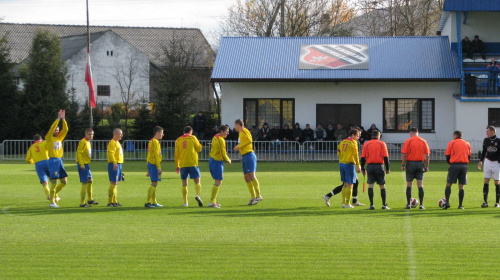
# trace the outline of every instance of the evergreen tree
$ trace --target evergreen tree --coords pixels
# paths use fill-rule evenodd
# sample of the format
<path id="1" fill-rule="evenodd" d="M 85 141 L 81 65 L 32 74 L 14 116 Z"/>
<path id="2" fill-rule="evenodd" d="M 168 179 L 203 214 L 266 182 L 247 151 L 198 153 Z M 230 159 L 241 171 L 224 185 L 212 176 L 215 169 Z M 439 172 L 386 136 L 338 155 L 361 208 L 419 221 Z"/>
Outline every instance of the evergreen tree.
<path id="1" fill-rule="evenodd" d="M 7 139 L 20 139 L 21 135 L 19 135 L 20 127 L 23 125 L 19 123 L 18 113 L 19 109 L 19 99 L 17 87 L 14 81 L 13 69 L 14 65 L 9 58 L 9 53 L 8 42 L 6 36 L 0 37 L 0 98 L 2 107 L 0 110 L 0 122 L 2 125 L 2 129 L 0 129 L 0 142 Z"/>
<path id="2" fill-rule="evenodd" d="M 153 116 L 151 115 L 151 111 L 144 106 L 142 106 L 139 110 L 132 129 L 132 139 L 137 140 L 143 140 L 151 138 L 153 132 L 153 128 L 158 124 L 153 120 Z"/>
<path id="3" fill-rule="evenodd" d="M 46 133 L 50 126 L 56 118 L 58 110 L 68 108 L 69 101 L 66 92 L 66 76 L 67 70 L 62 58 L 61 46 L 59 38 L 54 34 L 47 31 L 42 31 L 38 30 L 34 37 L 31 50 L 27 61 L 22 67 L 21 72 L 24 83 L 24 92 L 22 106 L 22 118 L 24 122 L 24 137 L 28 138 L 35 133 Z"/>

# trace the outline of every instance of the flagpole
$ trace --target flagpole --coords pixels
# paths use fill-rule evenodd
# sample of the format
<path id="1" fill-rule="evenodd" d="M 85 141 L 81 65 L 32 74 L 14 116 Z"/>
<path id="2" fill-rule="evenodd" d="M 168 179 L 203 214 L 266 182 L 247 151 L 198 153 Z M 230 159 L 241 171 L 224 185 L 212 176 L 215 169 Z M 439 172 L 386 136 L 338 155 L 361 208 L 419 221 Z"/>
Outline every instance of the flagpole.
<path id="1" fill-rule="evenodd" d="M 90 40 L 89 21 L 89 13 L 88 4 L 88 0 L 86 0 L 86 6 L 87 24 L 87 49 L 88 55 L 90 52 Z M 89 128 L 92 128 L 93 126 L 92 108 L 91 103 L 90 96 L 92 92 L 90 88 L 89 89 L 89 101 L 88 106 L 89 104 L 90 113 Z"/>

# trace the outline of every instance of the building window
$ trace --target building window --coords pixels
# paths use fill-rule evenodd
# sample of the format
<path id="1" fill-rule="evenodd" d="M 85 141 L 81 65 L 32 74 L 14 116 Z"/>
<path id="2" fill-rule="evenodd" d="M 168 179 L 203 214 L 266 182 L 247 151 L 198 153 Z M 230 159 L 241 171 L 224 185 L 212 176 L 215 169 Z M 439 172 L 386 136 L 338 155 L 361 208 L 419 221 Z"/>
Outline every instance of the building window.
<path id="1" fill-rule="evenodd" d="M 244 121 L 247 127 L 251 127 L 254 125 L 261 128 L 264 123 L 268 123 L 271 128 L 275 123 L 282 128 L 286 123 L 291 128 L 293 128 L 295 112 L 295 99 L 244 99 Z"/>
<path id="2" fill-rule="evenodd" d="M 106 51 L 107 56 L 113 56 L 113 51 Z"/>
<path id="3" fill-rule="evenodd" d="M 496 127 L 500 127 L 500 108 L 488 108 L 488 125 L 490 125 Z"/>
<path id="4" fill-rule="evenodd" d="M 418 128 L 420 132 L 434 132 L 435 128 L 434 105 L 434 99 L 384 99 L 384 110 L 383 114 L 384 128 L 384 132 L 407 132 L 412 127 Z"/>
<path id="5" fill-rule="evenodd" d="M 110 96 L 110 86 L 108 85 L 98 85 L 97 88 L 97 95 L 100 96 Z"/>

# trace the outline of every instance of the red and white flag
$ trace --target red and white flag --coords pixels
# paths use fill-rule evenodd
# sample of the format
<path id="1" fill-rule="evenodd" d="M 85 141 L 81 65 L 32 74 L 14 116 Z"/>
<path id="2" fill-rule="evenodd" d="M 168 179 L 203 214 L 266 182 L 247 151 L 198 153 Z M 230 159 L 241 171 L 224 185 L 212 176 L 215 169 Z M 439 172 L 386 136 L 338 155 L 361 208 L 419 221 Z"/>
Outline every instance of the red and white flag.
<path id="1" fill-rule="evenodd" d="M 85 75 L 85 82 L 88 84 L 90 97 L 89 98 L 91 107 L 94 108 L 96 107 L 96 102 L 95 95 L 94 84 L 92 74 L 90 56 L 89 49 L 87 49 L 87 61 Z"/>

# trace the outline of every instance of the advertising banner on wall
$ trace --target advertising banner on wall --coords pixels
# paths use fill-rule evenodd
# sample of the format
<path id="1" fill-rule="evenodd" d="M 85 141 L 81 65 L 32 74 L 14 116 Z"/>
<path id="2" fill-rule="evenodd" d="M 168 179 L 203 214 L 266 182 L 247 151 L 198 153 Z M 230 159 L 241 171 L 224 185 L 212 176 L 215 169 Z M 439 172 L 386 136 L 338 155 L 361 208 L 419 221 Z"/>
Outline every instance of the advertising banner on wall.
<path id="1" fill-rule="evenodd" d="M 300 52 L 301 52 L 299 64 L 299 69 L 360 69 L 365 70 L 369 69 L 369 47 L 365 44 L 332 44 L 330 45 L 302 45 Z"/>

